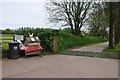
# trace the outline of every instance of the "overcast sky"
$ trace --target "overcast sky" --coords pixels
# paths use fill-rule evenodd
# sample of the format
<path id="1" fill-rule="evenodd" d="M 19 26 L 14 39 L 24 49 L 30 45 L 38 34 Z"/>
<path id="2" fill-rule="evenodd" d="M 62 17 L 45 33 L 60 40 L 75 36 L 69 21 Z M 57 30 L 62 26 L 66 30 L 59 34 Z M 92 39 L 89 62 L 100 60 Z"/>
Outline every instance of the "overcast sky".
<path id="1" fill-rule="evenodd" d="M 32 27 L 36 28 L 34 27 L 47 28 L 54 26 L 52 25 L 47 23 L 49 23 L 47 17 L 48 12 L 47 11 L 45 7 L 46 7 L 46 0 L 2 0 L 0 4 L 0 20 L 1 18 L 0 22 L 1 26 L 0 24 L 1 29 L 7 29 L 5 28 L 15 29 L 21 27 Z M 56 28 L 60 28 L 58 27 L 53 27 Z"/>

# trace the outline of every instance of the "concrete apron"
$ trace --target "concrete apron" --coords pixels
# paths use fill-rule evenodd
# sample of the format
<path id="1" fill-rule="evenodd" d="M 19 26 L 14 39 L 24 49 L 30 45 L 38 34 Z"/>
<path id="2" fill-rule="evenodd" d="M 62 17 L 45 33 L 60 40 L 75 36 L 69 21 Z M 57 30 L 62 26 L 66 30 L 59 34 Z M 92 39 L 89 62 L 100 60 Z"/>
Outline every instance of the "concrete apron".
<path id="1" fill-rule="evenodd" d="M 118 60 L 110 59 L 97 58 L 89 57 L 74 56 L 62 55 L 49 55 L 51 56 L 35 57 L 30 57 L 26 59 L 25 58 L 21 58 L 13 60 L 4 59 L 2 62 L 2 77 L 5 78 L 118 78 Z"/>

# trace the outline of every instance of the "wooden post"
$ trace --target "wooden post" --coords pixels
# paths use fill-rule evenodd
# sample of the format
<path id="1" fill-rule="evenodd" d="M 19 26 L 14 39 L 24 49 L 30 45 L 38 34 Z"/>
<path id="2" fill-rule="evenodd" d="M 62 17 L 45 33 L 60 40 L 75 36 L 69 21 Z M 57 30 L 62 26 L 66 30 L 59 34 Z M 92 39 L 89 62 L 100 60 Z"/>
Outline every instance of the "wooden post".
<path id="1" fill-rule="evenodd" d="M 53 52 L 56 53 L 58 52 L 58 37 L 56 36 L 54 36 L 53 43 Z"/>

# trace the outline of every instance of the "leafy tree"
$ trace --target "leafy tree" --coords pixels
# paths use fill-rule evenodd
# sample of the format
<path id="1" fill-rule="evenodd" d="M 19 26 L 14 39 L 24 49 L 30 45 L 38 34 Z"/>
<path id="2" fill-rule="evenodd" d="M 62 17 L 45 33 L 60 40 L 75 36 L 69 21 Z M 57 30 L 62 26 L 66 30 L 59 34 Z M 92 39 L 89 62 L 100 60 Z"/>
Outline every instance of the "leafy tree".
<path id="1" fill-rule="evenodd" d="M 15 32 L 15 31 L 8 28 L 4 30 L 2 30 L 2 34 L 14 34 Z"/>
<path id="2" fill-rule="evenodd" d="M 104 9 L 105 9 L 105 3 L 102 3 L 98 2 L 100 3 L 95 3 L 93 4 L 93 8 L 92 12 L 89 17 L 89 25 L 90 35 L 94 36 L 107 37 L 108 35 L 108 17 Z"/>

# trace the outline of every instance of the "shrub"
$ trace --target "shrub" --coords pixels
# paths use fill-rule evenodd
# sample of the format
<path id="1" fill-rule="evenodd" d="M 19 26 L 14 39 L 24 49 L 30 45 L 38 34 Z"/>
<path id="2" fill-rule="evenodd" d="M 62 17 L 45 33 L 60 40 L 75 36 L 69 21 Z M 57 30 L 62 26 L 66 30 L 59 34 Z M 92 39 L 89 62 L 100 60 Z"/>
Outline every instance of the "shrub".
<path id="1" fill-rule="evenodd" d="M 42 48 L 43 46 L 43 51 L 52 51 L 53 43 L 53 37 L 52 33 L 44 33 L 39 36 L 41 42 Z"/>
<path id="2" fill-rule="evenodd" d="M 116 51 L 119 52 L 120 52 L 120 41 L 116 46 Z"/>
<path id="3" fill-rule="evenodd" d="M 58 30 L 52 30 L 48 32 L 41 32 L 43 33 L 39 35 L 40 41 L 41 39 L 41 44 L 43 47 L 43 51 L 53 51 L 53 42 L 54 36 L 58 35 Z"/>

